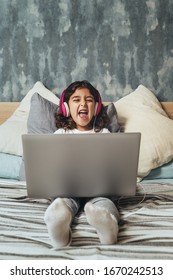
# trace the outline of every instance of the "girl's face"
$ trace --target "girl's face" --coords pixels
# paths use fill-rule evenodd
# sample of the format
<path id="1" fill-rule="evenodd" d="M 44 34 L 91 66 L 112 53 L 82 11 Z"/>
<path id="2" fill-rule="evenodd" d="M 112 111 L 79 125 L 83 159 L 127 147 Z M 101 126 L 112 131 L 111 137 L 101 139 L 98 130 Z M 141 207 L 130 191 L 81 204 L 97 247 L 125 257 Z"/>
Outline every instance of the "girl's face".
<path id="1" fill-rule="evenodd" d="M 79 88 L 70 96 L 69 103 L 69 107 L 71 116 L 76 124 L 76 127 L 78 130 L 85 131 L 92 129 L 90 123 L 94 115 L 95 109 L 95 101 L 93 96 L 87 88 Z"/>

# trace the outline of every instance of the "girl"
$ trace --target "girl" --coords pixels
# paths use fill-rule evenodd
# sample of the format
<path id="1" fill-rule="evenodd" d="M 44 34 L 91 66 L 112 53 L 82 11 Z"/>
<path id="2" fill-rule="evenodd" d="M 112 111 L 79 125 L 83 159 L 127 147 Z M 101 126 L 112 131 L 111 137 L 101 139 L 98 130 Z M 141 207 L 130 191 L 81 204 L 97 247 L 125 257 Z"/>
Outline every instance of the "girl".
<path id="1" fill-rule="evenodd" d="M 65 89 L 61 96 L 59 112 L 55 115 L 57 127 L 59 128 L 55 133 L 67 134 L 82 133 L 109 133 L 108 127 L 109 119 L 105 110 L 102 104 L 99 92 L 87 81 L 78 81 L 69 85 L 69 87 Z M 44 218 L 53 247 L 60 248 L 71 244 L 71 224 L 81 205 L 82 199 L 78 198 L 56 198 L 50 206 L 46 210 Z M 88 223 L 93 226 L 96 230 L 101 243 L 102 244 L 113 244 L 117 242 L 118 228 L 119 213 L 115 205 L 112 200 L 106 197 L 96 197 L 98 198 L 86 199 L 84 209 Z"/>

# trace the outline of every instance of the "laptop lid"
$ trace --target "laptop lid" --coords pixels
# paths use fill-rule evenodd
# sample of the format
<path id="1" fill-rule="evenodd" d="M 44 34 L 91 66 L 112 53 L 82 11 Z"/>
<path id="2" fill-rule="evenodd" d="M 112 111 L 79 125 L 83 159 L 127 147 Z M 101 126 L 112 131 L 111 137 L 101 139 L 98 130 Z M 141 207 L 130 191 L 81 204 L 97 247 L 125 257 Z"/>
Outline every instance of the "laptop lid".
<path id="1" fill-rule="evenodd" d="M 30 197 L 88 197 L 118 195 L 123 196 L 135 195 L 136 191 L 136 187 L 140 140 L 140 133 L 115 133 L 101 134 L 68 134 L 64 135 L 52 134 L 28 134 L 22 136 L 23 148 L 23 153 L 25 165 L 26 180 L 28 195 Z"/>

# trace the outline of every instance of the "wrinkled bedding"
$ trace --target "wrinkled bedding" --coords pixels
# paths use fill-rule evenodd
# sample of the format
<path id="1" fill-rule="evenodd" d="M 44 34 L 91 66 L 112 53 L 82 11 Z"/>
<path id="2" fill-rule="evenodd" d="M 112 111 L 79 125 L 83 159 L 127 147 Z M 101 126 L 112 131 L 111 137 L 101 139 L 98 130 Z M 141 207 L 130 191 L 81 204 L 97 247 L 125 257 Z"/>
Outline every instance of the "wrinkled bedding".
<path id="1" fill-rule="evenodd" d="M 71 246 L 57 250 L 53 249 L 50 243 L 45 223 L 43 219 L 44 213 L 50 202 L 44 199 L 40 200 L 28 199 L 25 184 L 17 181 L 11 181 L 5 180 L 0 182 L 0 259 L 66 259 L 70 260 L 97 259 L 166 259 L 173 259 L 173 182 L 165 183 L 145 181 L 139 184 L 137 188 L 137 194 L 133 197 L 122 198 L 115 200 L 121 215 L 119 235 L 117 244 L 109 246 L 105 245 L 100 245 L 95 229 L 87 223 L 83 208 L 77 215 L 72 225 L 72 242 Z"/>

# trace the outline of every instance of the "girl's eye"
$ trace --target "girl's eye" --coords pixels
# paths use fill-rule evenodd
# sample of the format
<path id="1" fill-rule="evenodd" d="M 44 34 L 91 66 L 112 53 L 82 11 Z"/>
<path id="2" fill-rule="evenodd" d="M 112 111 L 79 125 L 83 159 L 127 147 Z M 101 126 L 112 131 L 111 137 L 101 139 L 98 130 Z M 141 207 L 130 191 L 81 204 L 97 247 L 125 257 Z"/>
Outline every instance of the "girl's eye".
<path id="1" fill-rule="evenodd" d="M 89 103 L 94 101 L 93 100 L 92 98 L 88 98 L 88 100 L 87 98 L 85 102 Z M 73 102 L 78 103 L 80 102 L 80 99 L 73 99 Z"/>
<path id="2" fill-rule="evenodd" d="M 93 102 L 93 99 L 87 99 L 87 102 Z"/>

